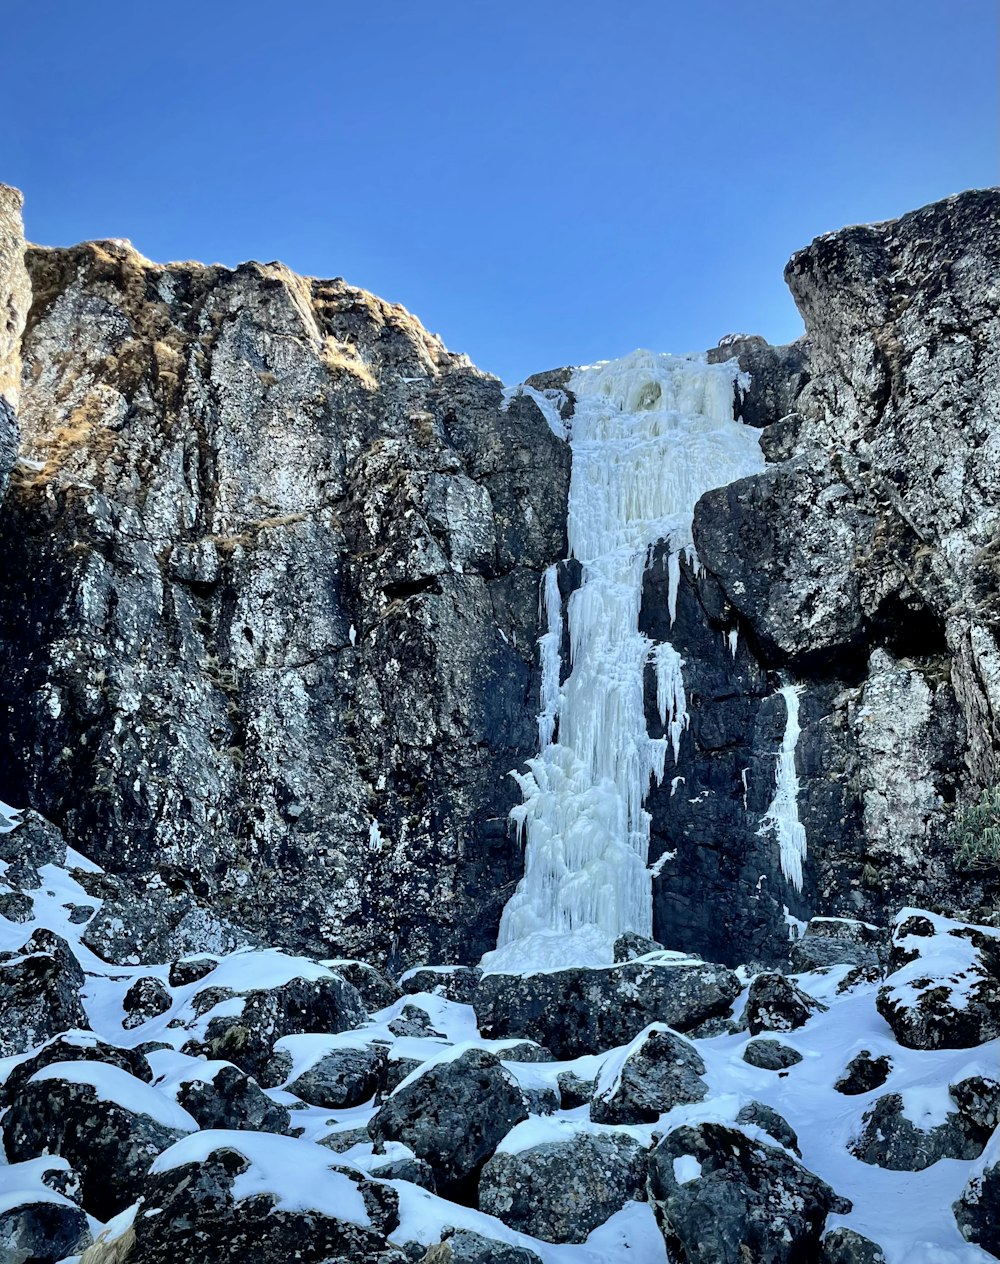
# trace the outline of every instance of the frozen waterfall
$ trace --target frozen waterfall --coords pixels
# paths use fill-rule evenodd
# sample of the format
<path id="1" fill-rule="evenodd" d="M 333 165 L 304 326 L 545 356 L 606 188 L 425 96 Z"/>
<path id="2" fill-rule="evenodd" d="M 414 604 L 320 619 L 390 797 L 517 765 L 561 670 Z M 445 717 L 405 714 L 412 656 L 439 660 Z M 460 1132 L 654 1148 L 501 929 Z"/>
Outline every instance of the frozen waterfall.
<path id="1" fill-rule="evenodd" d="M 497 948 L 482 959 L 486 970 L 519 972 L 569 965 L 610 963 L 614 939 L 625 931 L 652 932 L 652 892 L 647 860 L 650 818 L 643 805 L 651 780 L 663 777 L 668 754 L 676 759 L 687 721 L 681 657 L 669 643 L 655 645 L 638 630 L 643 575 L 656 542 L 668 542 L 669 614 L 675 615 L 681 553 L 695 560 L 691 529 L 694 504 L 704 492 L 763 469 L 757 432 L 733 420 L 733 397 L 738 365 L 636 351 L 625 358 L 576 370 L 568 386 L 577 397 L 570 439 L 573 457 L 568 516 L 569 551 L 582 565 L 582 583 L 569 600 L 567 612 L 571 671 L 560 689 L 561 604 L 555 568 L 546 573 L 542 589 L 548 629 L 541 639 L 542 681 L 539 753 L 517 777 L 524 800 L 511 814 L 525 843 L 525 873 L 503 914 Z M 659 711 L 667 736 L 655 740 L 648 735 L 643 702 L 645 668 L 650 660 L 655 668 Z"/>

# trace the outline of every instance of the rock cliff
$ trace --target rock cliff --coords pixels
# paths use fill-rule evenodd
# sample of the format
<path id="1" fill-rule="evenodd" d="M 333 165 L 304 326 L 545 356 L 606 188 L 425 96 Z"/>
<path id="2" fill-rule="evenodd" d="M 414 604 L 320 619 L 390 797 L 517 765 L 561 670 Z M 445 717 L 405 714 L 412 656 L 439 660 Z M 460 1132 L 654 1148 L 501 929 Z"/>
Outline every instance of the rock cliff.
<path id="1" fill-rule="evenodd" d="M 122 241 L 106 241 L 66 250 L 28 250 L 32 300 L 22 344 L 21 452 L 0 524 L 5 563 L 0 589 L 0 673 L 3 707 L 0 798 L 35 806 L 64 830 L 67 840 L 126 882 L 118 902 L 141 887 L 147 915 L 133 938 L 118 932 L 118 953 L 156 951 L 148 941 L 204 904 L 213 918 L 197 932 L 223 947 L 238 941 L 228 924 L 273 943 L 401 961 L 474 957 L 489 947 L 521 857 L 505 823 L 517 789 L 507 776 L 536 746 L 538 589 L 541 567 L 564 553 L 568 452 L 527 396 L 505 403 L 500 384 L 445 348 L 405 311 L 339 281 L 305 280 L 277 264 L 225 268 L 151 264 Z M 12 313 L 20 312 L 23 287 L 13 261 Z M 0 349 L 14 363 L 10 336 Z"/>

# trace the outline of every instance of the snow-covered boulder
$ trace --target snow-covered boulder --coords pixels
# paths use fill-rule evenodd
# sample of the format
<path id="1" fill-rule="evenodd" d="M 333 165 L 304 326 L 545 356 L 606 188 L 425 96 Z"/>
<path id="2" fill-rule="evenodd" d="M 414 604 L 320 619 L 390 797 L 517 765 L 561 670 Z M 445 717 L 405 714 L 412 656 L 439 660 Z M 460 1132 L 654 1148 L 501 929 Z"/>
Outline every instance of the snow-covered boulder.
<path id="1" fill-rule="evenodd" d="M 429 1248 L 419 1264 L 541 1264 L 540 1257 L 526 1248 L 503 1242 L 466 1229 L 459 1229 L 446 1234 L 441 1242 Z"/>
<path id="2" fill-rule="evenodd" d="M 200 1128 L 242 1130 L 276 1133 L 287 1133 L 291 1125 L 290 1111 L 269 1097 L 254 1079 L 232 1064 L 201 1064 L 180 1078 L 174 1093 L 176 1100 L 197 1122 Z"/>
<path id="3" fill-rule="evenodd" d="M 742 1105 L 736 1116 L 736 1123 L 752 1125 L 761 1129 L 787 1149 L 801 1157 L 797 1134 L 784 1117 L 767 1104 L 755 1100 Z"/>
<path id="4" fill-rule="evenodd" d="M 77 1061 L 56 1063 L 42 1069 L 19 1088 L 4 1119 L 4 1145 L 9 1160 L 18 1161 L 53 1153 L 65 1157 L 80 1175 L 85 1210 L 103 1221 L 123 1210 L 140 1195 L 143 1180 L 156 1156 L 198 1125 L 191 1115 L 163 1094 L 119 1068 L 104 1063 Z"/>
<path id="5" fill-rule="evenodd" d="M 455 1201 L 474 1202 L 475 1181 L 483 1165 L 514 1125 L 528 1117 L 518 1082 L 493 1054 L 479 1048 L 468 1048 L 449 1060 L 437 1062 L 402 1084 L 390 1095 L 368 1125 L 370 1135 L 376 1142 L 399 1141 L 432 1166 L 439 1191 Z"/>
<path id="6" fill-rule="evenodd" d="M 857 966 L 877 966 L 879 962 L 879 947 L 885 938 L 885 932 L 868 923 L 853 919 L 826 917 L 815 917 L 810 920 L 802 937 L 790 945 L 790 958 L 793 969 L 799 973 L 842 963 Z"/>
<path id="7" fill-rule="evenodd" d="M 0 1105 L 8 1105 L 23 1085 L 42 1069 L 54 1063 L 79 1061 L 100 1062 L 117 1067 L 140 1080 L 148 1083 L 153 1077 L 148 1061 L 141 1052 L 108 1044 L 87 1031 L 69 1031 L 48 1042 L 31 1055 L 14 1064 L 10 1069 L 0 1089 Z"/>
<path id="8" fill-rule="evenodd" d="M 960 1231 L 966 1240 L 977 1244 L 986 1251 L 1000 1258 L 1000 1145 L 995 1142 L 990 1147 L 990 1156 L 981 1169 L 972 1176 L 953 1206 L 954 1215 Z"/>
<path id="9" fill-rule="evenodd" d="M 84 1249 L 90 1243 L 91 1237 L 87 1216 L 80 1206 L 80 1186 L 78 1176 L 64 1159 L 57 1157 L 44 1157 L 0 1167 L 0 1259 L 6 1264 L 51 1264 Z"/>
<path id="10" fill-rule="evenodd" d="M 458 1003 L 471 1004 L 482 973 L 479 968 L 466 966 L 449 966 L 445 967 L 417 967 L 406 972 L 400 979 L 400 987 L 404 993 L 412 994 L 428 992 Z"/>
<path id="11" fill-rule="evenodd" d="M 511 1227 L 551 1243 L 578 1243 L 630 1201 L 644 1198 L 646 1149 L 638 1140 L 624 1133 L 570 1128 L 554 1139 L 540 1139 L 535 1145 L 535 1120 L 514 1132 L 482 1170 L 479 1188 L 479 1207 Z M 540 1134 L 541 1138 L 551 1136 L 547 1131 Z"/>
<path id="12" fill-rule="evenodd" d="M 37 928 L 19 950 L 0 955 L 0 1013 L 4 1017 L 0 1029 L 0 1056 L 8 1056 L 25 1052 L 69 1028 L 85 1028 L 89 1024 L 79 996 L 85 982 L 83 971 L 66 940 L 49 930 Z"/>
<path id="13" fill-rule="evenodd" d="M 781 974 L 769 972 L 757 975 L 750 983 L 743 1019 L 753 1036 L 765 1031 L 787 1032 L 803 1026 L 813 1014 L 825 1008 Z"/>
<path id="14" fill-rule="evenodd" d="M 362 1033 L 348 1033 L 343 1036 L 299 1035 L 285 1037 L 276 1043 L 274 1053 L 267 1066 L 263 1082 L 269 1087 L 279 1085 L 308 1104 L 331 1109 L 347 1109 L 370 1100 L 386 1083 L 387 1050 L 385 1044 L 375 1044 L 365 1039 Z"/>
<path id="15" fill-rule="evenodd" d="M 406 1264 L 405 1256 L 390 1247 L 385 1238 L 398 1223 L 396 1191 L 332 1167 L 329 1150 L 290 1138 L 242 1132 L 208 1131 L 186 1138 L 160 1156 L 143 1188 L 144 1205 L 155 1214 L 138 1214 L 134 1222 L 135 1241 L 125 1260 L 141 1264 L 270 1264 L 285 1260 L 303 1264 Z"/>
<path id="16" fill-rule="evenodd" d="M 162 980 L 154 976 L 145 976 L 138 979 L 130 986 L 123 999 L 123 1006 L 127 1014 L 123 1024 L 126 1029 L 132 1029 L 141 1025 L 145 1022 L 166 1012 L 171 1008 L 173 1001 L 170 993 Z"/>
<path id="17" fill-rule="evenodd" d="M 323 960 L 323 965 L 331 969 L 357 989 L 366 1008 L 373 1013 L 392 1004 L 400 998 L 402 992 L 398 985 L 380 970 L 368 962 L 350 959 Z"/>
<path id="18" fill-rule="evenodd" d="M 756 1264 L 791 1264 L 815 1256 L 828 1213 L 848 1213 L 852 1205 L 783 1149 L 756 1140 L 739 1129 L 715 1122 L 681 1126 L 667 1134 L 652 1151 L 649 1164 L 649 1196 L 668 1245 L 690 1264 L 743 1264 L 749 1258 Z"/>
<path id="19" fill-rule="evenodd" d="M 635 961 L 602 968 L 570 968 L 524 976 L 487 973 L 478 986 L 473 1003 L 482 1034 L 492 1038 L 522 1036 L 534 1039 L 563 1059 L 604 1051 L 627 1043 L 652 1022 L 662 1022 L 682 1033 L 712 1016 L 727 1013 L 742 987 L 736 975 L 724 966 L 707 964 L 691 957 L 668 962 Z"/>
<path id="20" fill-rule="evenodd" d="M 848 1148 L 861 1161 L 894 1171 L 921 1171 L 942 1159 L 972 1160 L 982 1153 L 989 1134 L 962 1114 L 943 1105 L 947 1095 L 924 1090 L 914 1092 L 911 1099 L 895 1093 L 882 1096 L 865 1112 L 857 1135 Z"/>
<path id="21" fill-rule="evenodd" d="M 891 946 L 892 973 L 878 993 L 876 1005 L 901 1045 L 915 1049 L 963 1048 L 981 1044 L 1000 1035 L 1000 930 L 974 926 L 920 910 L 904 909 L 893 923 Z"/>
<path id="22" fill-rule="evenodd" d="M 662 1024 L 652 1024 L 623 1050 L 607 1059 L 602 1069 L 590 1106 L 590 1119 L 603 1124 L 634 1124 L 654 1122 L 663 1113 L 679 1104 L 701 1101 L 709 1091 L 704 1080 L 705 1063 L 693 1044 Z"/>

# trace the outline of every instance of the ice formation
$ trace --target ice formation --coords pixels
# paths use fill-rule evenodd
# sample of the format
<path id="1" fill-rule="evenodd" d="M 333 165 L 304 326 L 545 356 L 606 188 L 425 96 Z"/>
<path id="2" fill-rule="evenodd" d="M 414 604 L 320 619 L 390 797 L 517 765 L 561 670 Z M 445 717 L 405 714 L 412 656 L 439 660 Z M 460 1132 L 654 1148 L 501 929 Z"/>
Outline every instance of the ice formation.
<path id="1" fill-rule="evenodd" d="M 666 541 L 670 616 L 675 616 L 682 553 L 696 563 L 691 531 L 694 504 L 704 492 L 764 468 L 756 432 L 733 419 L 733 401 L 738 365 L 636 351 L 625 358 L 577 370 L 568 385 L 577 399 L 570 432 L 573 457 L 568 516 L 569 552 L 582 564 L 582 582 L 569 600 L 567 613 L 571 672 L 560 688 L 561 604 L 555 569 L 546 573 L 542 589 L 548 629 L 541 640 L 542 676 L 539 753 L 517 777 L 524 799 L 511 815 L 525 841 L 525 874 L 503 914 L 497 949 L 482 960 L 487 971 L 515 971 L 610 963 L 614 939 L 627 929 L 649 935 L 652 922 L 651 876 L 647 866 L 650 818 L 643 805 L 651 780 L 663 777 L 669 751 L 676 760 L 687 720 L 681 657 L 670 643 L 654 645 L 638 628 L 643 576 L 657 541 Z M 644 672 L 650 660 L 655 668 L 660 717 L 667 737 L 649 737 L 643 705 Z"/>
<path id="2" fill-rule="evenodd" d="M 807 848 L 806 831 L 799 818 L 798 805 L 798 792 L 799 786 L 795 763 L 795 752 L 800 733 L 798 688 L 791 684 L 784 684 L 779 691 L 784 700 L 786 709 L 786 724 L 776 766 L 774 796 L 762 822 L 760 833 L 772 828 L 778 841 L 781 868 L 784 875 L 798 892 L 802 889 L 803 865 Z"/>

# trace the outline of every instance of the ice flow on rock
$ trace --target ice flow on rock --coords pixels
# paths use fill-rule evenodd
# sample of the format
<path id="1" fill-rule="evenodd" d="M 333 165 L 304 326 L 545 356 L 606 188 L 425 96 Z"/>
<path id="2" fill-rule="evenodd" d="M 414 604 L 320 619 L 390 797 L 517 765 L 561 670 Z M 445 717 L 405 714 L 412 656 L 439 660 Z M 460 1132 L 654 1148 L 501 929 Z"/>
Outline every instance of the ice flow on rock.
<path id="1" fill-rule="evenodd" d="M 568 516 L 569 549 L 582 566 L 582 580 L 567 609 L 571 670 L 560 690 L 561 605 L 555 568 L 546 573 L 543 594 L 548 628 L 541 642 L 543 679 L 539 753 L 517 777 L 524 799 L 511 815 L 525 843 L 525 872 L 502 917 L 497 949 L 482 959 L 486 970 L 519 972 L 569 965 L 610 964 L 613 942 L 623 931 L 652 932 L 652 889 L 647 863 L 650 818 L 643 805 L 652 778 L 663 777 L 669 751 L 676 760 L 687 719 L 681 657 L 669 643 L 655 645 L 638 630 L 643 575 L 658 540 L 669 543 L 670 609 L 674 614 L 681 553 L 695 560 L 691 529 L 694 506 L 702 493 L 763 469 L 757 432 L 733 419 L 733 404 L 738 365 L 638 351 L 623 358 L 576 370 L 568 386 L 577 397 L 570 439 L 573 457 Z M 648 661 L 655 667 L 660 718 L 669 736 L 653 739 L 647 731 L 643 702 L 644 672 Z"/>

